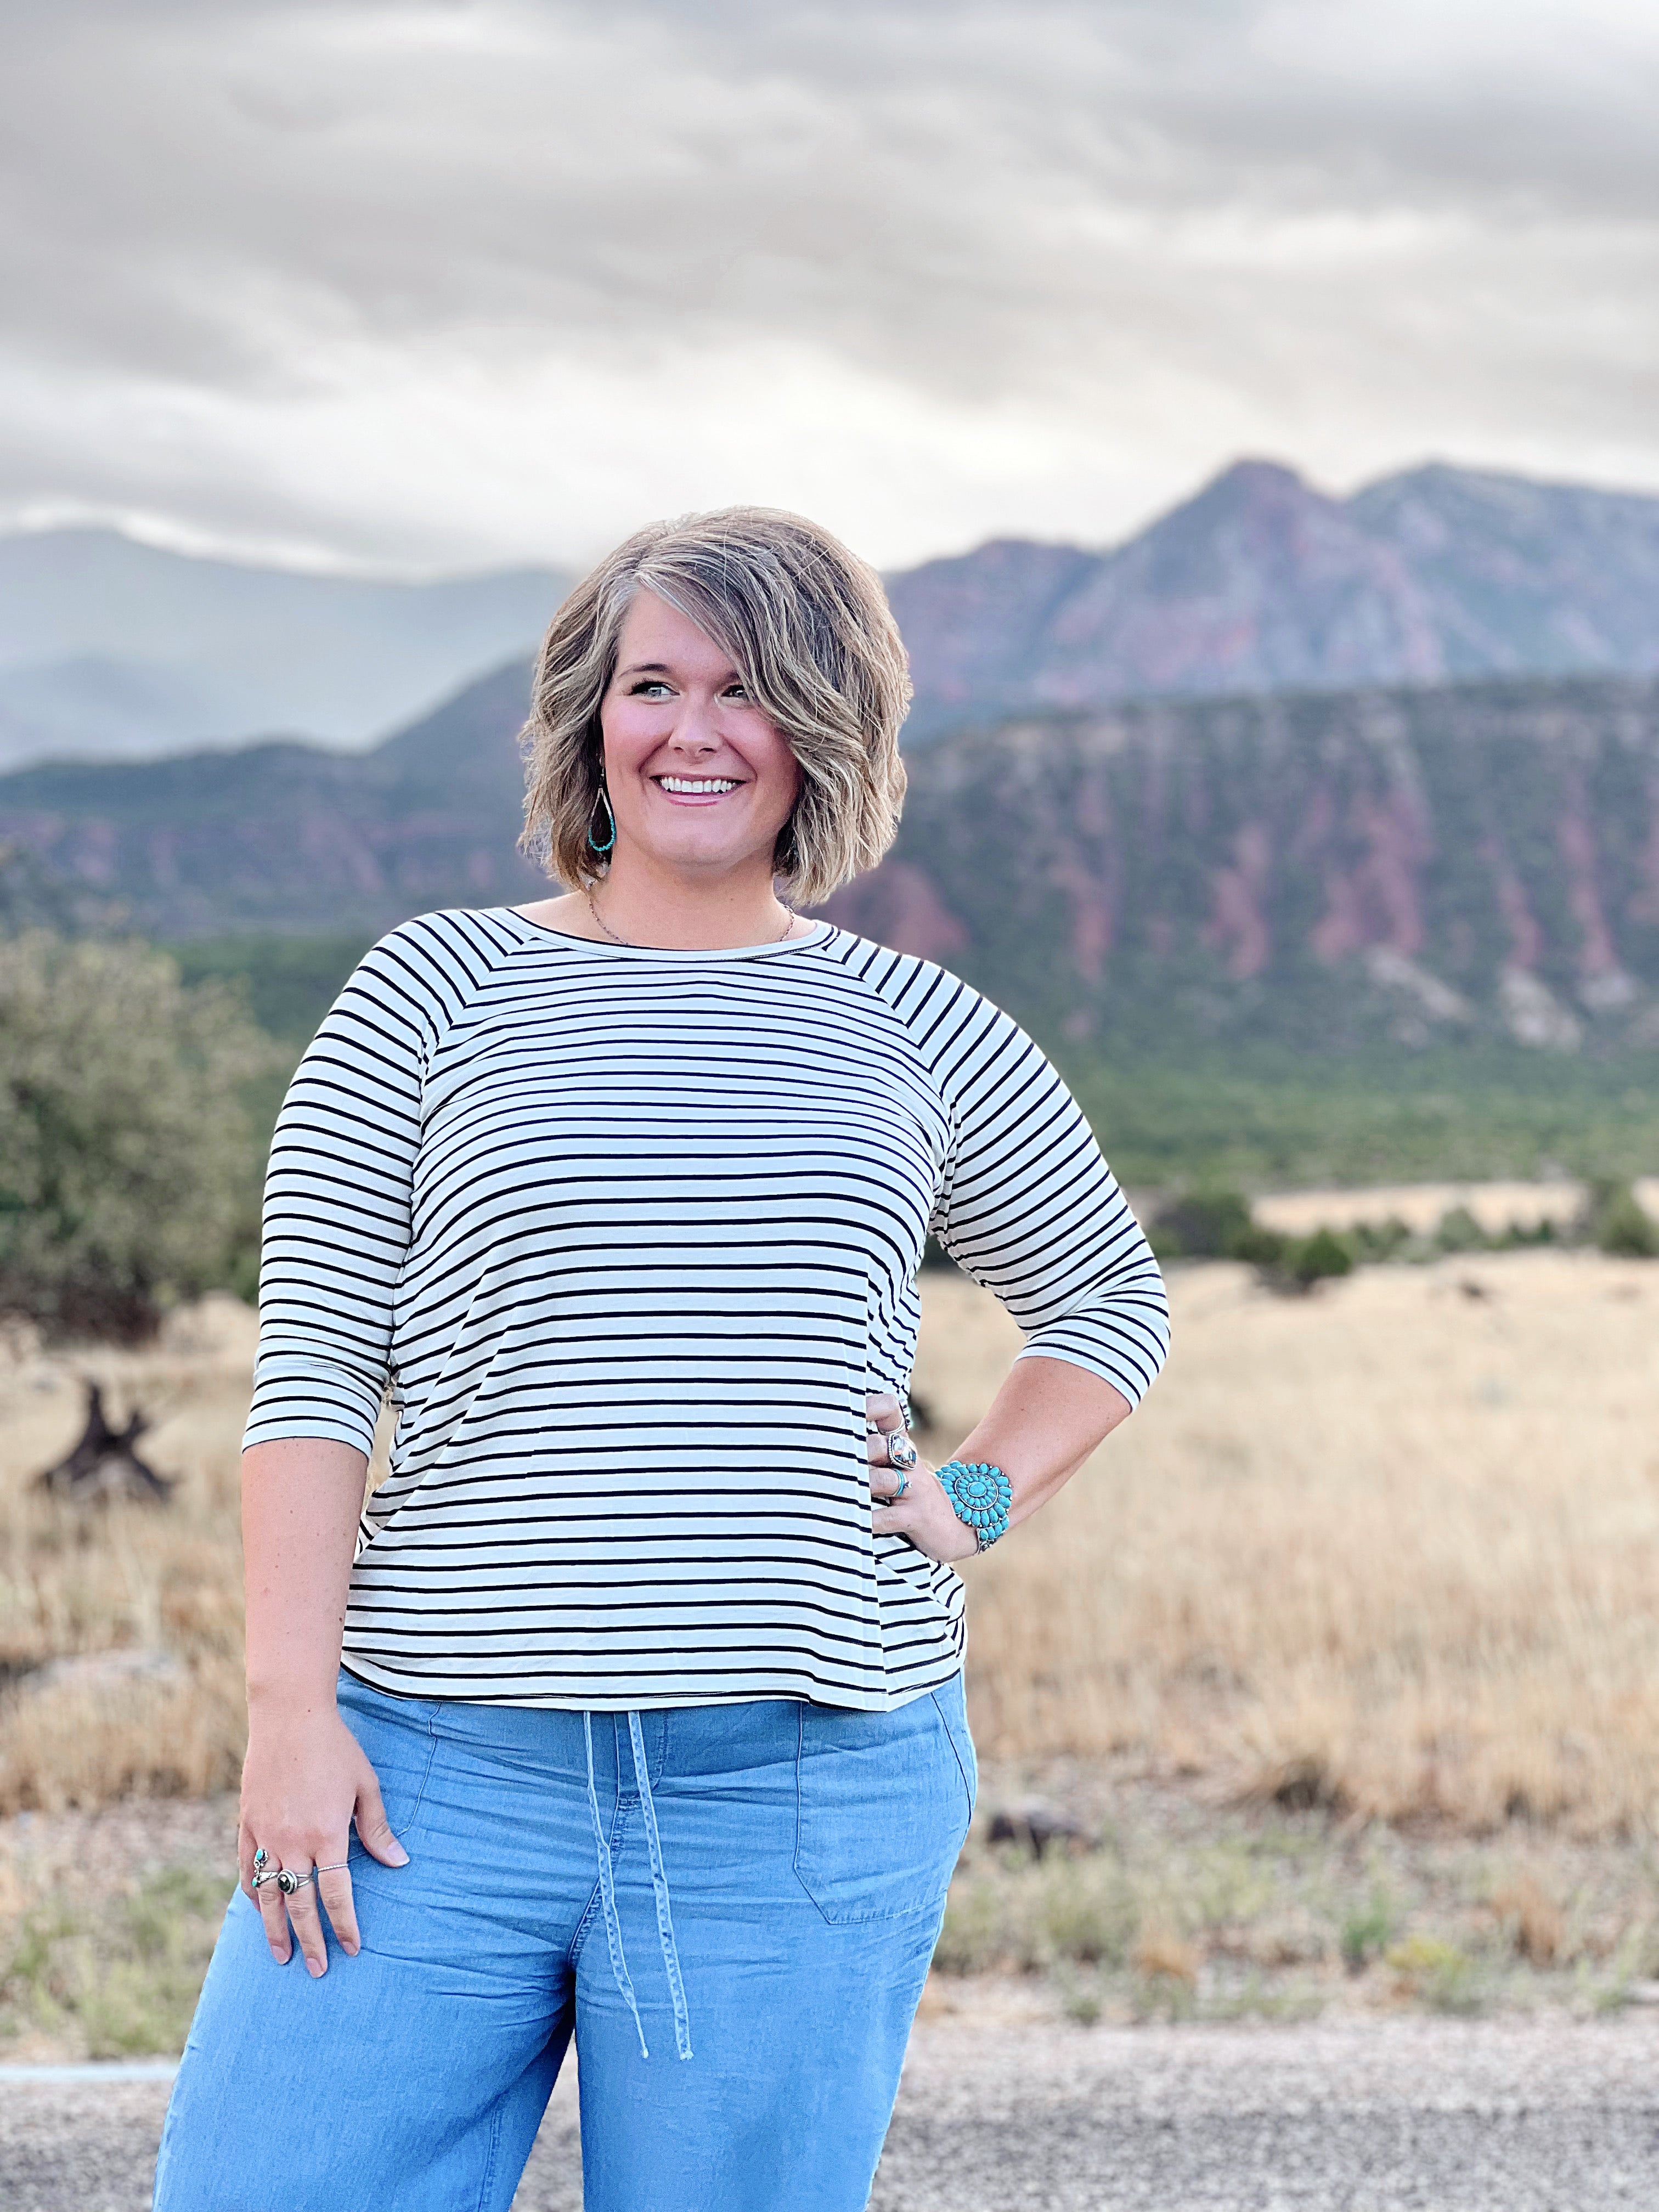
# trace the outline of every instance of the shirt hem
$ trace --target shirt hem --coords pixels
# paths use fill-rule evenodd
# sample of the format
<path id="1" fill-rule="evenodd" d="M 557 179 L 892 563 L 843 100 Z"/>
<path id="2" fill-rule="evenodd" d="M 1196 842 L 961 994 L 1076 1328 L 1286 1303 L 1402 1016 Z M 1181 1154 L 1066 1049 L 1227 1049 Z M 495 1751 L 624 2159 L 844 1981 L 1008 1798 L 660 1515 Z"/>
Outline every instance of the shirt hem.
<path id="1" fill-rule="evenodd" d="M 963 1654 L 941 1655 L 938 1669 L 929 1667 L 920 1678 L 884 1692 L 862 1692 L 839 1686 L 820 1685 L 809 1693 L 795 1683 L 756 1681 L 723 1692 L 665 1692 L 658 1686 L 635 1695 L 611 1692 L 586 1697 L 566 1693 L 527 1696 L 475 1694 L 442 1677 L 415 1686 L 408 1677 L 397 1683 L 378 1679 L 361 1662 L 342 1656 L 341 1672 L 370 1691 L 416 1702 L 481 1705 L 516 1710 L 618 1713 L 699 1708 L 779 1701 L 808 1703 L 844 1711 L 892 1712 L 947 1685 L 963 1671 Z"/>

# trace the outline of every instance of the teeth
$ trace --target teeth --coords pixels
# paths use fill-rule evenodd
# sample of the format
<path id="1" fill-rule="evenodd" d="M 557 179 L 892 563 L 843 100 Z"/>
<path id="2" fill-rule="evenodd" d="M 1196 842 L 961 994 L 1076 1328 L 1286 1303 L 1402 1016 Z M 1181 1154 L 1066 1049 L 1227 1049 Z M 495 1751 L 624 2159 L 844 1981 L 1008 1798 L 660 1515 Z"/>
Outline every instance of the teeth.
<path id="1" fill-rule="evenodd" d="M 736 780 L 712 778 L 695 779 L 664 775 L 657 779 L 662 787 L 667 791 L 698 795 L 723 793 L 736 787 Z"/>

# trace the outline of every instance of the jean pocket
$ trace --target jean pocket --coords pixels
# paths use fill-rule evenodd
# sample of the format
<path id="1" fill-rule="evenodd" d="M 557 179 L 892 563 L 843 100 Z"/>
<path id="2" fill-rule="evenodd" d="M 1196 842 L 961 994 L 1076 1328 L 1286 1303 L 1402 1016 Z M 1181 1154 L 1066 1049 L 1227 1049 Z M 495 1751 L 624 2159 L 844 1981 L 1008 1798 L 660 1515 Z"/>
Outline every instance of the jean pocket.
<path id="1" fill-rule="evenodd" d="M 405 1841 L 417 1822 L 436 1750 L 432 1701 L 393 1697 L 343 1675 L 338 1691 L 338 1709 L 375 1771 L 388 1824 L 398 1840 Z M 349 1841 L 349 1856 L 354 1863 L 366 1855 L 354 1826 Z"/>
<path id="2" fill-rule="evenodd" d="M 895 1711 L 880 1715 L 805 1704 L 800 1710 L 795 1873 L 826 1921 L 836 1924 L 883 1921 L 939 1911 L 967 1831 L 971 1811 L 971 1784 L 941 1702 L 926 1694 Z"/>

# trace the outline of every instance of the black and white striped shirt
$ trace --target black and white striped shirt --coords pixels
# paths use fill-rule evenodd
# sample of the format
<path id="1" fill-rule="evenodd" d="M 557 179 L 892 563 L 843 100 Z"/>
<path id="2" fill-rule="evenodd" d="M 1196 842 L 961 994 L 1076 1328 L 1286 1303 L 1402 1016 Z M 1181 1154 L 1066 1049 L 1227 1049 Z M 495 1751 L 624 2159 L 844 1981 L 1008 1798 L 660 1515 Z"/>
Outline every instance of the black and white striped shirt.
<path id="1" fill-rule="evenodd" d="M 397 1416 L 390 1476 L 368 1500 L 350 1589 L 344 1663 L 373 1686 L 427 1697 L 606 1710 L 782 1697 L 884 1711 L 949 1679 L 962 1663 L 962 1583 L 901 1538 L 872 1535 L 864 1436 L 866 1393 L 906 1389 L 917 1340 L 916 1271 L 929 1229 L 1029 1333 L 1025 1352 L 1078 1363 L 1138 1401 L 1165 1356 L 1168 1308 L 1156 1263 L 1074 1101 L 1015 1023 L 949 973 L 825 925 L 792 942 L 719 951 L 660 951 L 592 943 L 498 909 L 424 915 L 382 939 L 348 982 L 295 1074 L 274 1139 L 266 1193 L 258 1364 L 246 1441 L 331 1437 L 368 1450 L 388 1381 Z"/>

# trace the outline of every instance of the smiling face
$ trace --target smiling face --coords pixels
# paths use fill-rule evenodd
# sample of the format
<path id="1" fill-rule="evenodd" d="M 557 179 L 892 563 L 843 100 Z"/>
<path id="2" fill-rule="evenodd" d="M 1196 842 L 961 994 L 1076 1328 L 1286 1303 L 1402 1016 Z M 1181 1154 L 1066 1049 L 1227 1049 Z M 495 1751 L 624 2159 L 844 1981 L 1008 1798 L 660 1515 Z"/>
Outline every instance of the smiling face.
<path id="1" fill-rule="evenodd" d="M 709 876 L 756 873 L 769 883 L 777 838 L 796 803 L 801 773 L 786 739 L 750 697 L 726 650 L 684 616 L 643 588 L 630 605 L 620 634 L 617 670 L 600 707 L 606 781 L 618 833 L 613 865 L 630 852 L 670 872 Z"/>

